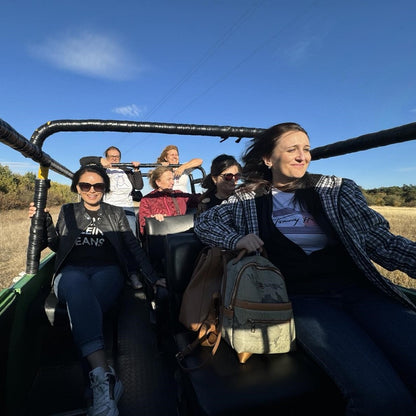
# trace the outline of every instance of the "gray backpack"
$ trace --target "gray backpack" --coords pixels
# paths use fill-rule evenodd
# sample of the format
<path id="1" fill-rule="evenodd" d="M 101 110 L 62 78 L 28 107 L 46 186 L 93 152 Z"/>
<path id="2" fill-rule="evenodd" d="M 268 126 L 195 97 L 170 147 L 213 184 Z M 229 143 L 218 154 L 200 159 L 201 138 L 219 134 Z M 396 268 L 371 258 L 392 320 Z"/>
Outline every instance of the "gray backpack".
<path id="1" fill-rule="evenodd" d="M 260 255 L 244 256 L 240 261 L 232 260 L 228 262 L 223 278 L 222 287 L 222 322 L 221 331 L 222 337 L 238 354 L 240 363 L 245 363 L 252 354 L 262 354 L 285 353 L 295 349 L 295 329 L 292 306 L 288 298 L 284 279 L 279 269 L 266 258 Z"/>

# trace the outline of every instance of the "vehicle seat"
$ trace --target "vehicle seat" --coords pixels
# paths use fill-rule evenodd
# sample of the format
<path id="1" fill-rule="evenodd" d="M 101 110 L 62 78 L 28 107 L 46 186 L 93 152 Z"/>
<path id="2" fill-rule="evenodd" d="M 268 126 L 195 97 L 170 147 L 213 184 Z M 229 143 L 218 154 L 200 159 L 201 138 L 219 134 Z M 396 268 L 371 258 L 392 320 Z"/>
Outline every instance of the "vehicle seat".
<path id="1" fill-rule="evenodd" d="M 339 391 L 329 378 L 299 347 L 297 351 L 284 354 L 253 355 L 246 364 L 240 364 L 235 351 L 222 340 L 216 353 L 212 358 L 210 348 L 200 347 L 182 361 L 184 368 L 178 366 L 178 374 L 183 393 L 179 404 L 183 414 L 219 416 L 230 415 L 276 414 L 289 416 L 314 413 L 329 416 L 344 415 L 344 401 Z M 194 234 L 187 233 L 175 235 L 171 234 L 165 237 L 165 246 L 167 257 L 167 282 L 169 289 L 169 313 L 171 321 L 171 328 L 177 352 L 181 351 L 196 338 L 196 333 L 186 329 L 178 320 L 182 295 L 190 279 L 197 256 L 203 246 Z"/>
<path id="2" fill-rule="evenodd" d="M 184 214 L 186 215 L 170 216 L 166 216 L 162 222 L 150 217 L 145 218 L 145 223 L 143 244 L 145 249 L 154 268 L 160 273 L 164 274 L 165 270 L 165 264 L 164 237 L 168 234 L 173 234 L 192 231 L 194 224 L 194 214 Z"/>
<path id="3" fill-rule="evenodd" d="M 175 216 L 166 216 L 163 221 L 159 221 L 154 218 L 145 218 L 145 230 L 143 238 L 143 247 L 147 254 L 152 265 L 156 271 L 162 278 L 166 278 L 166 260 L 165 237 L 170 234 L 193 233 L 194 219 L 194 214 L 187 214 Z M 149 287 L 148 282 L 143 281 L 146 297 L 149 302 L 151 310 L 151 321 L 158 326 L 164 324 L 166 318 L 167 298 L 167 289 L 158 287 L 155 295 L 152 287 Z"/>

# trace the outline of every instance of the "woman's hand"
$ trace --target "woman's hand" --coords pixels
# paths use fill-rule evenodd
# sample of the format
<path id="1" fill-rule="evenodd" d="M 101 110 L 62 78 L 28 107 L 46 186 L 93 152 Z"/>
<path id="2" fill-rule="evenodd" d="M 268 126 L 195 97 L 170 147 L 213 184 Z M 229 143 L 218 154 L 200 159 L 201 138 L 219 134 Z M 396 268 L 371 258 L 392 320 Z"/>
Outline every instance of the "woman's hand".
<path id="1" fill-rule="evenodd" d="M 157 220 L 161 222 L 164 221 L 164 214 L 155 214 L 150 217 L 157 219 L 155 220 Z"/>
<path id="2" fill-rule="evenodd" d="M 31 202 L 29 206 L 29 209 L 28 214 L 29 218 L 31 218 L 35 215 L 37 207 L 36 209 L 36 207 L 34 203 L 35 202 Z M 45 213 L 49 212 L 49 209 L 45 208 Z"/>
<path id="3" fill-rule="evenodd" d="M 264 242 L 260 239 L 260 237 L 255 234 L 248 234 L 240 239 L 237 243 L 236 245 L 236 249 L 240 250 L 245 249 L 249 253 L 257 251 L 257 249 L 260 253 L 263 249 Z"/>
<path id="4" fill-rule="evenodd" d="M 29 215 L 28 213 L 29 218 L 32 218 L 34 215 L 36 211 L 36 208 L 33 202 L 31 202 L 29 206 Z"/>
<path id="5" fill-rule="evenodd" d="M 153 290 L 156 295 L 157 290 L 157 286 L 158 287 L 166 288 L 167 287 L 166 283 L 166 279 L 164 278 L 159 278 L 153 285 Z"/>
<path id="6" fill-rule="evenodd" d="M 166 287 L 166 279 L 164 278 L 160 278 L 155 282 L 154 286 Z"/>
<path id="7" fill-rule="evenodd" d="M 185 169 L 181 166 L 177 168 L 174 171 L 174 178 L 179 178 L 183 174 Z"/>

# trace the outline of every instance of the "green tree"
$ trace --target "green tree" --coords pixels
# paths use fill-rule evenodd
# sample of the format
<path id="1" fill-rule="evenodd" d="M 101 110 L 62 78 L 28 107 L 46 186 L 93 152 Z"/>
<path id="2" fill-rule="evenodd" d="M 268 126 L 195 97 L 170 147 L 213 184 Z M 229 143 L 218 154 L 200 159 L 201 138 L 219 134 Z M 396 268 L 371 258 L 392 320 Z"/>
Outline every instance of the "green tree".
<path id="1" fill-rule="evenodd" d="M 0 165 L 0 192 L 5 194 L 16 188 L 16 175 L 14 175 L 11 171 L 8 166 L 6 166 Z"/>
<path id="2" fill-rule="evenodd" d="M 36 175 L 30 172 L 22 175 L 12 173 L 9 167 L 0 165 L 0 210 L 17 209 L 27 208 L 29 204 L 33 199 L 35 186 Z M 77 199 L 75 194 L 71 193 L 70 186 L 52 182 L 48 192 L 48 206 L 61 205 L 65 203 L 74 201 Z"/>

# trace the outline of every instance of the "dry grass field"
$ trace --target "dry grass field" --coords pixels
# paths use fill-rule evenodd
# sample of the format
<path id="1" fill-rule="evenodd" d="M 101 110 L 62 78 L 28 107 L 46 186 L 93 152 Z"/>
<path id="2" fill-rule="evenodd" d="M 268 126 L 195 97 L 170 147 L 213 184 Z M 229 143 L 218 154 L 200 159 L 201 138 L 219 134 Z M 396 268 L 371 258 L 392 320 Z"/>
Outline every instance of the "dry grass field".
<path id="1" fill-rule="evenodd" d="M 25 270 L 27 242 L 30 225 L 30 221 L 27 215 L 27 210 L 12 210 L 0 212 L 0 289 L 10 286 L 16 277 Z M 373 207 L 379 212 L 390 222 L 391 229 L 394 233 L 402 235 L 412 240 L 416 241 L 416 208 L 390 207 Z M 411 279 L 401 272 L 389 272 L 379 268 L 385 275 L 397 283 L 407 287 L 416 288 L 416 280 Z M 52 217 L 56 220 L 59 211 L 59 207 L 55 207 L 51 209 Z M 42 255 L 49 253 L 46 249 Z"/>
<path id="2" fill-rule="evenodd" d="M 0 212 L 0 289 L 8 287 L 13 283 L 13 279 L 18 277 L 20 273 L 25 271 L 27 246 L 29 237 L 30 221 L 28 217 L 28 210 L 8 210 Z M 60 207 L 52 207 L 50 210 L 52 217 L 56 222 Z M 42 257 L 51 251 L 47 249 L 42 252 Z"/>

